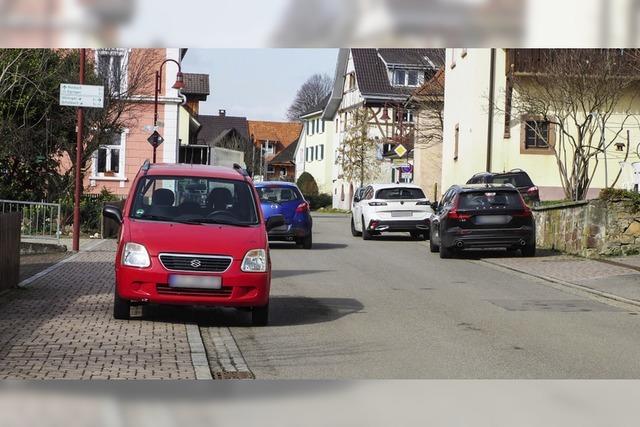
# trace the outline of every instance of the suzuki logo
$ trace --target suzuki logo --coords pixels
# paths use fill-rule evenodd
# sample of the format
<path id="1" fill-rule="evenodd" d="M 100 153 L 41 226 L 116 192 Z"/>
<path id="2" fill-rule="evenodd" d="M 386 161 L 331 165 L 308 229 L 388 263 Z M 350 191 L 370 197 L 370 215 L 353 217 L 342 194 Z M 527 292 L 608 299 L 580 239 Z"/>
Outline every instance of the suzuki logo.
<path id="1" fill-rule="evenodd" d="M 195 268 L 199 268 L 201 265 L 201 261 L 198 259 L 193 259 L 190 263 L 191 267 Z"/>
<path id="2" fill-rule="evenodd" d="M 272 208 L 270 209 L 277 209 L 278 205 L 274 204 L 273 203 L 270 207 Z"/>

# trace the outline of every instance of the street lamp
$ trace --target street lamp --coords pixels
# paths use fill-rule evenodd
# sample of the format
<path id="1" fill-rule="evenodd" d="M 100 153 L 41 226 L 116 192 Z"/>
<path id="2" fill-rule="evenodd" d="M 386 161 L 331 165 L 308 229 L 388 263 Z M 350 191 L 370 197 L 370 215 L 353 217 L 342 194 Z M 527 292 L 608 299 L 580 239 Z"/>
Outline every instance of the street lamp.
<path id="1" fill-rule="evenodd" d="M 160 64 L 160 68 L 156 71 L 155 76 L 155 87 L 154 110 L 154 123 L 153 121 L 154 135 L 155 135 L 157 131 L 158 111 L 158 96 L 162 89 L 162 72 L 164 65 L 168 62 L 174 62 L 178 67 L 178 71 L 176 77 L 176 81 L 172 87 L 174 89 L 178 90 L 184 88 L 183 74 L 181 71 L 181 66 L 179 62 L 173 59 L 166 59 Z M 159 135 L 156 136 L 156 140 L 153 144 L 153 163 L 157 162 L 156 161 L 156 151 L 158 144 L 157 140 Z"/>

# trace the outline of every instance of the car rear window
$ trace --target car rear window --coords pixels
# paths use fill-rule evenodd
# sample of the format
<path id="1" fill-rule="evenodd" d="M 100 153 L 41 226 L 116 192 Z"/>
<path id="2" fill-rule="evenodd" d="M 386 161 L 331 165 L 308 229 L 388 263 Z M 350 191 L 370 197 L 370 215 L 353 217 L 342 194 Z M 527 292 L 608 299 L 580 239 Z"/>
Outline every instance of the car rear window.
<path id="1" fill-rule="evenodd" d="M 458 210 L 491 210 L 514 209 L 522 209 L 523 206 L 520 194 L 515 191 L 498 191 L 488 190 L 490 191 L 467 192 L 459 194 Z"/>
<path id="2" fill-rule="evenodd" d="M 495 175 L 489 179 L 489 182 L 496 184 L 511 184 L 516 187 L 532 187 L 533 184 L 529 176 L 523 173 L 518 173 L 514 174 L 499 174 Z"/>
<path id="3" fill-rule="evenodd" d="M 261 187 L 258 187 L 257 190 L 261 201 L 266 202 L 275 202 L 279 203 L 284 202 L 301 200 L 302 196 L 296 188 L 288 186 L 265 186 Z"/>
<path id="4" fill-rule="evenodd" d="M 397 188 L 388 188 L 379 190 L 376 194 L 376 199 L 390 200 L 399 199 L 422 199 L 426 197 L 421 189 L 417 188 L 395 187 Z"/>

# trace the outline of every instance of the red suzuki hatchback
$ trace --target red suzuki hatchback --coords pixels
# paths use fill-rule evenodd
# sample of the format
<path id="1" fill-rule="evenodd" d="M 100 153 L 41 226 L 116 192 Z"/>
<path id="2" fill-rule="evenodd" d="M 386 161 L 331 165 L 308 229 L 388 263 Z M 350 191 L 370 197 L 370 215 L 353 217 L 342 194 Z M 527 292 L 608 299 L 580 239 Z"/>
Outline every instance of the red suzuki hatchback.
<path id="1" fill-rule="evenodd" d="M 123 210 L 113 206 L 105 206 L 103 213 L 121 224 L 115 263 L 116 283 L 114 299 L 114 318 L 129 319 L 131 305 L 149 303 L 179 305 L 200 305 L 250 308 L 252 315 L 252 325 L 264 325 L 268 324 L 268 314 L 271 273 L 267 231 L 284 224 L 283 216 L 272 216 L 266 222 L 261 211 L 259 198 L 250 178 L 240 167 L 228 168 L 199 165 L 171 164 L 150 164 L 146 161 L 135 179 Z"/>

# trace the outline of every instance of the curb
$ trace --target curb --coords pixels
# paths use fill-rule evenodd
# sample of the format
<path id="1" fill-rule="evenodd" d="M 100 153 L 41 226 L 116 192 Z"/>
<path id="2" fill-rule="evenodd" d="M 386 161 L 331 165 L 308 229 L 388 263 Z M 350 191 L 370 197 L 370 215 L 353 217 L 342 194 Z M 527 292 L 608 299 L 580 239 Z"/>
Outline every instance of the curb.
<path id="1" fill-rule="evenodd" d="M 192 363 L 194 369 L 196 380 L 213 380 L 205 348 L 198 325 L 194 324 L 186 324 L 187 339 L 189 344 Z"/>
<path id="2" fill-rule="evenodd" d="M 480 261 L 488 264 L 523 274 L 543 280 L 578 290 L 585 292 L 604 298 L 627 304 L 638 307 L 640 307 L 640 301 L 630 299 L 606 292 L 569 282 L 563 280 L 542 275 L 534 274 L 530 272 L 512 267 L 504 266 L 504 265 L 489 261 L 485 259 L 481 259 Z"/>

